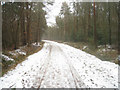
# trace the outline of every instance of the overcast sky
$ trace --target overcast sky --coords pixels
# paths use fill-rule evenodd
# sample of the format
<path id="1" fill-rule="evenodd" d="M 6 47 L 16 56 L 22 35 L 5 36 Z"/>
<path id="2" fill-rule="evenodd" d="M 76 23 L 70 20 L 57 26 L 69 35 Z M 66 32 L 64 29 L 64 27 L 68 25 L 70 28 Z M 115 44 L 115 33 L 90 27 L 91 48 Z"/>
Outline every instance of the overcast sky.
<path id="1" fill-rule="evenodd" d="M 50 26 L 54 25 L 55 23 L 55 18 L 59 13 L 61 8 L 62 2 L 66 1 L 67 2 L 71 1 L 69 0 L 55 0 L 54 4 L 51 6 L 50 4 L 48 7 L 50 11 L 48 11 L 47 16 L 48 17 L 47 21 L 47 25 Z"/>

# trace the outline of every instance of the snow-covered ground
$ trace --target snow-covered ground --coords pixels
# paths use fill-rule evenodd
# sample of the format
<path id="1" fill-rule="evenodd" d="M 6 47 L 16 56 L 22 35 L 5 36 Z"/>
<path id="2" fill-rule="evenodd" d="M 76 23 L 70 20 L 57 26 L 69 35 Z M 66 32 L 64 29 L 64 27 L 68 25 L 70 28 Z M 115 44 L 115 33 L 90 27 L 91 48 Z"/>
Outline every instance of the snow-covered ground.
<path id="1" fill-rule="evenodd" d="M 9 51 L 9 55 L 10 54 L 14 56 L 21 55 L 26 55 L 26 52 L 21 50 L 23 49 L 21 48 L 25 48 L 23 47 L 19 48 L 21 49 L 17 49 L 14 51 Z"/>
<path id="2" fill-rule="evenodd" d="M 120 85 L 120 83 L 118 83 L 118 65 L 110 62 L 104 61 L 102 61 L 94 56 L 80 50 L 67 45 L 58 43 L 56 42 L 44 40 L 46 42 L 43 47 L 42 50 L 32 55 L 31 55 L 24 61 L 20 64 L 18 64 L 14 70 L 10 71 L 2 77 L 0 79 L 0 88 L 24 88 L 22 87 L 29 88 L 33 88 L 31 87 L 38 88 L 118 88 L 118 85 Z"/>
<path id="3" fill-rule="evenodd" d="M 2 55 L 2 59 L 3 57 L 5 61 L 13 61 L 15 60 L 3 54 Z"/>

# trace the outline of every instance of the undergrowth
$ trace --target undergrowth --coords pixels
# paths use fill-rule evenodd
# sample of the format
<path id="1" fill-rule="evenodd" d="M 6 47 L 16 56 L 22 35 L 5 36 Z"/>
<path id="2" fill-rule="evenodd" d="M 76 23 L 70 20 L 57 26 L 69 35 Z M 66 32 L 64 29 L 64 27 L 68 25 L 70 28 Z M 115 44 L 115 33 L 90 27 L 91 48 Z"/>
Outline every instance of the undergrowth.
<path id="1" fill-rule="evenodd" d="M 102 47 L 95 49 L 94 46 L 91 45 L 83 42 L 65 42 L 65 44 L 67 44 L 81 50 L 93 55 L 100 59 L 104 61 L 109 61 L 114 63 L 119 64 L 118 59 L 117 61 L 118 53 L 117 55 L 117 50 L 113 49 L 115 50 L 111 49 L 108 51 L 102 51 L 104 48 L 106 50 L 108 48 Z M 84 46 L 87 46 L 87 48 L 83 49 Z"/>
<path id="2" fill-rule="evenodd" d="M 3 54 L 13 59 L 15 60 L 13 61 L 7 61 L 3 59 L 5 58 L 2 58 L 2 63 L 0 63 L 1 66 L 2 64 L 2 76 L 9 71 L 15 68 L 17 65 L 25 60 L 26 60 L 26 59 L 28 56 L 33 54 L 36 53 L 41 50 L 44 44 L 44 42 L 41 42 L 40 45 L 42 46 L 37 47 L 32 45 L 29 47 L 25 47 L 24 50 L 26 53 L 26 55 L 22 55 L 20 54 L 16 56 L 10 54 L 9 51 L 10 50 L 3 50 L 2 53 Z"/>

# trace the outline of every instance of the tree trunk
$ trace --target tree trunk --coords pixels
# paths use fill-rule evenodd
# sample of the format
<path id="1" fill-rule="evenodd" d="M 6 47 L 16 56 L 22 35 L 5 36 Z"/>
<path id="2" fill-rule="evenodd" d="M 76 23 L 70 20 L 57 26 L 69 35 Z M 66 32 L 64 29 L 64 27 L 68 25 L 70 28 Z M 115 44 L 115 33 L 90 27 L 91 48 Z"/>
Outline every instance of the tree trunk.
<path id="1" fill-rule="evenodd" d="M 17 23 L 17 25 L 15 37 L 15 45 L 14 49 L 17 49 L 18 48 L 18 44 L 19 40 L 18 42 L 19 38 L 18 40 L 19 36 L 19 31 L 18 33 L 19 29 L 19 20 L 15 23 Z"/>
<path id="2" fill-rule="evenodd" d="M 119 0 L 119 4 L 118 8 L 119 6 L 118 13 L 118 53 L 120 56 L 120 2 Z"/>
<path id="3" fill-rule="evenodd" d="M 76 38 L 76 17 L 74 15 L 74 26 L 73 37 L 74 41 Z"/>
<path id="4" fill-rule="evenodd" d="M 97 38 L 96 25 L 96 15 L 95 11 L 96 13 L 95 8 L 95 1 L 94 4 L 94 45 L 96 49 L 97 47 Z"/>
<path id="5" fill-rule="evenodd" d="M 108 1 L 108 9 L 109 17 L 108 15 L 109 27 L 109 45 L 111 45 L 111 25 L 110 16 L 111 18 L 110 13 L 110 6 Z"/>
<path id="6" fill-rule="evenodd" d="M 38 24 L 37 37 L 37 43 L 36 43 L 37 45 L 40 41 L 40 4 L 39 2 L 39 6 L 38 17 Z"/>
<path id="7" fill-rule="evenodd" d="M 64 41 L 66 41 L 66 19 L 64 19 Z"/>
<path id="8" fill-rule="evenodd" d="M 38 25 L 37 38 L 37 45 L 39 41 L 40 43 L 40 17 L 38 13 Z"/>
<path id="9" fill-rule="evenodd" d="M 30 45 L 30 16 L 31 8 L 30 10 L 31 6 L 29 9 L 29 4 L 30 3 L 26 2 L 26 7 L 27 13 L 26 11 L 27 23 L 27 38 L 28 48 Z"/>
<path id="10" fill-rule="evenodd" d="M 23 2 L 22 8 L 21 12 L 22 10 L 21 19 L 21 37 L 22 45 L 26 45 L 26 37 L 25 24 L 25 15 L 24 8 L 24 4 Z"/>
<path id="11" fill-rule="evenodd" d="M 88 17 L 88 23 L 87 36 L 87 40 L 88 42 L 88 38 L 90 29 L 90 5 L 88 5 L 89 12 Z"/>

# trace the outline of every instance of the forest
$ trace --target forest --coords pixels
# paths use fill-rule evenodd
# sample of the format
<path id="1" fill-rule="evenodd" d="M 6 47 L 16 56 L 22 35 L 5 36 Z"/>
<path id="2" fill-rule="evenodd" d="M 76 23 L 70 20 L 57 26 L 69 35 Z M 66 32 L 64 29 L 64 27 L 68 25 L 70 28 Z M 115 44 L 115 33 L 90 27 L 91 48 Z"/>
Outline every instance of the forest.
<path id="1" fill-rule="evenodd" d="M 51 26 L 53 27 L 48 27 L 47 36 L 43 36 L 47 39 L 56 40 L 70 41 L 77 42 L 85 42 L 89 44 L 94 46 L 94 48 L 97 48 L 97 46 L 102 45 L 110 45 L 112 48 L 117 49 L 118 49 L 118 53 L 120 53 L 120 28 L 120 19 L 119 12 L 120 14 L 119 3 L 117 2 L 86 2 L 74 2 L 67 4 L 69 3 L 63 2 L 62 5 L 61 10 L 59 14 L 56 18 L 56 25 Z M 72 3 L 72 11 L 70 6 Z"/>
<path id="2" fill-rule="evenodd" d="M 119 3 L 117 2 L 71 2 L 69 3 L 63 2 L 61 8 L 60 12 L 58 16 L 56 16 L 56 24 L 52 26 L 47 26 L 46 19 L 45 15 L 47 14 L 45 10 L 42 9 L 46 6 L 42 2 L 38 3 L 20 2 L 9 3 L 2 4 L 2 45 L 3 49 L 16 49 L 20 46 L 28 44 L 28 46 L 33 42 L 40 42 L 43 34 L 44 32 L 44 34 L 43 38 L 47 39 L 56 40 L 66 41 L 81 42 L 85 42 L 94 45 L 95 49 L 99 45 L 110 45 L 114 48 L 119 50 L 117 51 L 120 52 L 120 26 Z M 47 3 L 51 5 L 53 4 L 51 3 Z M 69 6 L 71 5 L 72 7 Z"/>
<path id="3" fill-rule="evenodd" d="M 30 2 L 32 3 L 28 2 L 9 2 L 7 3 L 3 3 L 2 8 L 2 45 L 3 49 L 6 49 L 11 50 L 16 49 L 20 46 L 22 46 L 26 45 L 30 46 L 31 43 L 36 42 L 40 42 L 41 40 L 42 34 L 47 27 L 46 22 L 46 17 L 45 19 L 46 12 L 42 9 L 46 6 L 41 2 L 36 3 Z"/>
<path id="4" fill-rule="evenodd" d="M 78 1 L 71 2 L 67 2 L 67 0 L 63 0 L 63 1 L 59 3 L 55 0 L 55 2 L 14 2 L 14 0 L 11 2 L 1 2 L 2 9 L 1 14 L 2 12 L 2 33 L 1 37 L 2 41 L 2 56 L 1 54 L 2 59 L 0 63 L 0 89 L 5 88 L 38 88 L 36 89 L 43 88 L 77 88 L 75 89 L 81 88 L 86 90 L 92 88 L 112 88 L 116 90 L 120 86 L 120 82 L 118 81 L 118 77 L 120 77 L 120 74 L 117 73 L 120 71 L 120 2 L 76 2 Z M 52 20 L 50 24 L 49 20 Z"/>

